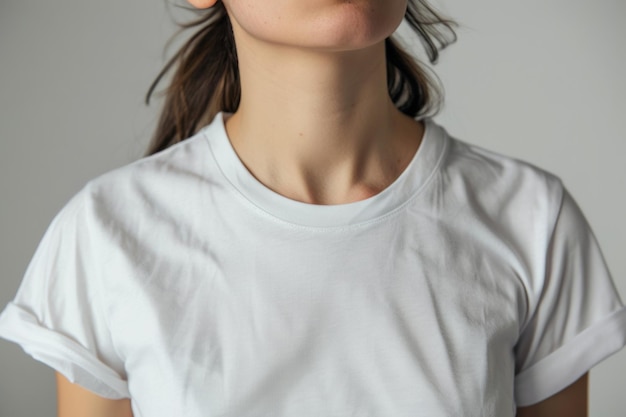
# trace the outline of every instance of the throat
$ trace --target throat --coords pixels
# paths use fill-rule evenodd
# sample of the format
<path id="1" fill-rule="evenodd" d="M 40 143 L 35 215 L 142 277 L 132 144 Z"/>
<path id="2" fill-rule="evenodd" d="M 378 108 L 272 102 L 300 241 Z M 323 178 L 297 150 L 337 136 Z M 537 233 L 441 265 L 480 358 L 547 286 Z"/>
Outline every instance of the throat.
<path id="1" fill-rule="evenodd" d="M 379 194 L 392 185 L 407 168 L 415 156 L 421 144 L 424 128 L 422 123 L 403 114 L 395 120 L 393 133 L 384 141 L 372 142 L 371 146 L 358 158 L 349 153 L 345 159 L 337 158 L 333 161 L 321 154 L 318 158 L 303 154 L 296 158 L 279 150 L 268 154 L 267 149 L 276 148 L 267 143 L 263 147 L 251 140 L 243 140 L 238 137 L 238 131 L 232 128 L 229 134 L 232 145 L 244 166 L 265 187 L 289 199 L 309 204 L 320 205 L 336 205 L 353 203 L 371 198 Z M 319 158 L 319 163 L 314 162 Z"/>

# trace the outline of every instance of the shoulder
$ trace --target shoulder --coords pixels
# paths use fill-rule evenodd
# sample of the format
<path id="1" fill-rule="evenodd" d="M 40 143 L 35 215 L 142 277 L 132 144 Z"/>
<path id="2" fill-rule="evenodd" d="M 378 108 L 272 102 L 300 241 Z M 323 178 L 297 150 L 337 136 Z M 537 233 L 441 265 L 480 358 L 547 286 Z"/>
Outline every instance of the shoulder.
<path id="1" fill-rule="evenodd" d="M 500 217 L 512 222 L 517 218 L 517 223 L 531 222 L 543 227 L 555 220 L 565 193 L 565 187 L 560 177 L 554 173 L 527 161 L 488 149 L 478 145 L 448 135 L 449 144 L 446 157 L 442 169 L 441 179 L 446 190 L 458 201 L 462 201 L 470 207 Z"/>
<path id="2" fill-rule="evenodd" d="M 88 181 L 78 193 L 78 198 L 83 200 L 87 203 L 122 211 L 133 208 L 137 209 L 137 204 L 149 204 L 164 200 L 177 200 L 184 199 L 190 188 L 196 188 L 205 185 L 215 179 L 213 159 L 204 135 L 201 130 L 193 136 L 152 155 L 142 157 L 125 165 L 112 169 L 97 176 Z"/>
<path id="3" fill-rule="evenodd" d="M 210 168 L 211 158 L 203 132 L 199 132 L 193 136 L 152 155 L 142 157 L 132 162 L 104 173 L 91 180 L 85 185 L 94 193 L 100 196 L 121 197 L 131 197 L 127 193 L 133 194 L 142 192 L 144 193 L 175 192 L 175 187 L 182 185 L 190 181 L 201 179 Z"/>
<path id="4" fill-rule="evenodd" d="M 215 165 L 203 133 L 199 132 L 193 136 L 153 155 L 142 157 L 125 165 L 107 171 L 87 181 L 71 198 L 57 215 L 59 223 L 72 223 L 91 228 L 107 234 L 116 233 L 122 230 L 139 232 L 147 229 L 169 217 L 171 221 L 177 221 L 185 215 L 185 210 L 197 205 L 188 203 L 190 199 L 196 197 L 216 180 Z"/>
<path id="5" fill-rule="evenodd" d="M 567 192 L 561 178 L 550 171 L 518 158 L 502 154 L 471 143 L 448 136 L 448 146 L 433 192 L 437 193 L 438 211 L 442 224 L 461 234 L 459 239 L 466 237 L 484 252 L 497 253 L 500 259 L 506 259 L 530 298 L 534 300 L 542 287 L 545 261 Z"/>
<path id="6" fill-rule="evenodd" d="M 449 136 L 450 144 L 448 153 L 447 168 L 456 174 L 463 174 L 473 186 L 480 187 L 480 186 L 510 189 L 521 191 L 528 189 L 539 191 L 539 188 L 547 188 L 556 192 L 562 187 L 562 181 L 556 174 L 544 168 L 538 166 L 528 161 L 512 156 L 503 154 L 463 140 Z"/>

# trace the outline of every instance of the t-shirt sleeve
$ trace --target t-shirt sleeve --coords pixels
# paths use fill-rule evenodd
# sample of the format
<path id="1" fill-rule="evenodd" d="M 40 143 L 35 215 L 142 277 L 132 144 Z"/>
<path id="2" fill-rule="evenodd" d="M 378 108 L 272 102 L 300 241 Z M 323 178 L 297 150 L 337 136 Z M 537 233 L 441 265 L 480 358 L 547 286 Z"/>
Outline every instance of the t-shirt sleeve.
<path id="1" fill-rule="evenodd" d="M 5 308 L 0 316 L 0 337 L 19 344 L 28 354 L 59 372 L 71 381 L 105 398 L 117 399 L 129 397 L 123 362 L 117 353 L 108 327 L 102 291 L 102 282 L 106 252 L 96 235 L 94 223 L 92 219 L 87 186 L 70 200 L 53 219 L 43 236 L 28 266 L 16 296 Z"/>
<path id="2" fill-rule="evenodd" d="M 622 348 L 626 343 L 626 313 L 596 239 L 584 215 L 566 188 L 561 185 L 560 205 L 542 264 L 541 284 L 535 294 L 529 294 L 529 314 L 515 348 L 516 360 L 515 397 L 518 406 L 527 406 L 541 401 L 555 394 L 574 382 L 596 364 Z"/>

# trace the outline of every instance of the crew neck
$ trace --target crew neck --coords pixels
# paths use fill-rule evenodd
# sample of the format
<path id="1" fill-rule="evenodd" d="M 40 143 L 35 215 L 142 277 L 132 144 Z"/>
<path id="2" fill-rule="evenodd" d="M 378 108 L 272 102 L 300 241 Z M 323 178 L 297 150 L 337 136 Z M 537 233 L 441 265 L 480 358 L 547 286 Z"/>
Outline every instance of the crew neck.
<path id="1" fill-rule="evenodd" d="M 416 119 L 424 122 L 425 129 L 421 143 L 408 165 L 398 177 L 382 191 L 365 199 L 348 203 L 328 205 L 312 204 L 291 199 L 272 190 L 259 181 L 245 166 L 234 149 L 226 131 L 225 121 L 233 113 L 220 111 L 208 125 L 203 128 L 201 132 L 208 144 L 216 164 L 225 178 L 250 204 L 277 219 L 300 226 L 327 228 L 351 226 L 376 220 L 398 209 L 414 197 L 427 183 L 438 167 L 447 147 L 449 139 L 444 129 L 430 118 Z"/>

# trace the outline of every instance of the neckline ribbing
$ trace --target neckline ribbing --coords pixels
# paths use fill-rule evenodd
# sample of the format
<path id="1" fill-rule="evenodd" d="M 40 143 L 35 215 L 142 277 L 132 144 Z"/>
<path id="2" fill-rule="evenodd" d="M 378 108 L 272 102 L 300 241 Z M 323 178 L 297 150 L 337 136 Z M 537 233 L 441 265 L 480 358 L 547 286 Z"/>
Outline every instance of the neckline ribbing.
<path id="1" fill-rule="evenodd" d="M 324 228 L 351 226 L 374 220 L 400 208 L 422 189 L 436 170 L 447 146 L 448 137 L 444 129 L 429 118 L 420 119 L 425 125 L 424 135 L 418 149 L 405 169 L 387 188 L 375 195 L 355 202 L 333 205 L 321 205 L 306 203 L 291 199 L 272 190 L 259 181 L 245 166 L 232 146 L 225 127 L 225 119 L 233 113 L 220 111 L 208 125 L 203 128 L 201 132 L 208 143 L 215 162 L 226 179 L 247 201 L 271 216 L 286 222 L 302 226 Z"/>

